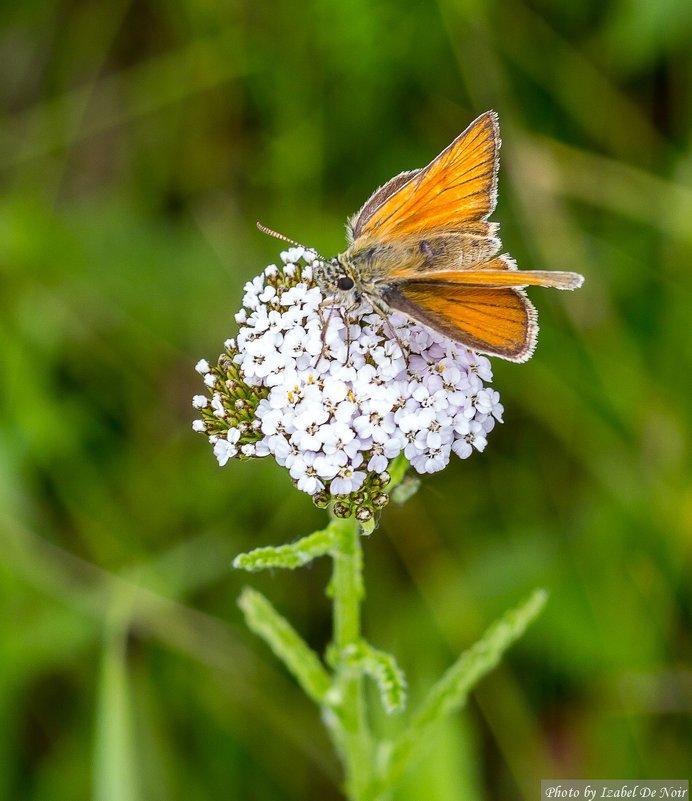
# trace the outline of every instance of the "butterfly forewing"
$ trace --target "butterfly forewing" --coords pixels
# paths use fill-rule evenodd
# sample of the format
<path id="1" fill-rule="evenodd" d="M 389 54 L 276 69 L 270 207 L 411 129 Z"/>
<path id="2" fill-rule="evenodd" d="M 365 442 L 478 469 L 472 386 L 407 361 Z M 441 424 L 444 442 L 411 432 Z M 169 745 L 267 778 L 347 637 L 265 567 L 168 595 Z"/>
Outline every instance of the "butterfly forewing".
<path id="1" fill-rule="evenodd" d="M 374 214 L 385 202 L 389 198 L 415 175 L 418 174 L 419 170 L 412 170 L 403 172 L 391 179 L 385 184 L 376 190 L 357 213 L 347 222 L 347 237 L 350 244 L 352 242 L 360 236 L 365 226 Z"/>
<path id="2" fill-rule="evenodd" d="M 522 288 L 528 286 L 540 286 L 568 290 L 579 288 L 583 282 L 583 276 L 572 272 L 556 271 L 530 271 L 518 270 L 513 259 L 506 255 L 480 262 L 463 269 L 438 269 L 436 264 L 425 270 L 417 269 L 414 263 L 403 264 L 389 276 L 389 280 L 409 282 L 434 282 L 441 290 L 448 284 L 470 286 L 503 287 Z"/>
<path id="3" fill-rule="evenodd" d="M 423 236 L 433 231 L 462 229 L 465 223 L 483 221 L 492 213 L 495 206 L 498 162 L 499 132 L 496 114 L 488 111 L 476 120 L 426 167 L 416 173 L 401 185 L 395 184 L 393 193 L 382 192 L 390 185 L 381 188 L 366 204 L 351 224 L 357 247 L 359 237 L 382 243 L 395 241 L 412 234 Z"/>

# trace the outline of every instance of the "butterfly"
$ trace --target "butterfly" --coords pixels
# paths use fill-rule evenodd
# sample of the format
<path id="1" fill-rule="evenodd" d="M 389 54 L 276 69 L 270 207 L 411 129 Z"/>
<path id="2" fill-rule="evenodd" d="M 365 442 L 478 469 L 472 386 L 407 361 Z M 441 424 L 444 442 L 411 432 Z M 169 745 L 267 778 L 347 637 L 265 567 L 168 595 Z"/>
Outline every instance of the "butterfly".
<path id="1" fill-rule="evenodd" d="M 537 311 L 524 292 L 526 286 L 543 286 L 566 290 L 580 288 L 584 277 L 574 272 L 546 271 L 520 271 L 509 254 L 500 254 L 499 224 L 487 221 L 496 206 L 500 143 L 498 115 L 490 110 L 480 116 L 424 168 L 400 173 L 375 191 L 358 212 L 347 222 L 348 249 L 333 258 L 322 261 L 314 276 L 322 291 L 340 308 L 350 309 L 364 299 L 386 319 L 396 311 L 472 350 L 516 362 L 526 361 L 534 351 L 538 332 Z M 286 238 L 258 224 L 264 232 Z"/>

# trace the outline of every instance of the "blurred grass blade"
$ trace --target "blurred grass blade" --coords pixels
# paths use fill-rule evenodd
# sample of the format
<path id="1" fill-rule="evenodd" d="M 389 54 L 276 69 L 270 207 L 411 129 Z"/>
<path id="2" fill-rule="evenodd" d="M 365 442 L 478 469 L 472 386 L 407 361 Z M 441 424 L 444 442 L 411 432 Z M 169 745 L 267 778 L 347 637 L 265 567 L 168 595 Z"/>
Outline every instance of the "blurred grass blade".
<path id="1" fill-rule="evenodd" d="M 136 748 L 134 732 L 132 703 L 128 683 L 127 658 L 127 638 L 130 602 L 130 596 L 126 597 L 121 593 L 115 596 L 105 634 L 97 714 L 93 786 L 93 801 L 137 801 L 141 799 L 136 762 Z"/>
<path id="2" fill-rule="evenodd" d="M 235 57 L 238 49 L 232 29 L 226 29 L 210 37 L 197 39 L 168 53 L 100 78 L 94 82 L 65 92 L 54 98 L 45 99 L 12 116 L 0 135 L 0 170 L 5 168 L 58 151 L 85 139 L 134 120 L 154 114 L 191 96 L 201 94 L 242 76 L 247 70 Z M 96 98 L 101 106 L 87 116 L 86 111 Z M 55 119 L 63 121 L 59 127 L 47 123 Z"/>

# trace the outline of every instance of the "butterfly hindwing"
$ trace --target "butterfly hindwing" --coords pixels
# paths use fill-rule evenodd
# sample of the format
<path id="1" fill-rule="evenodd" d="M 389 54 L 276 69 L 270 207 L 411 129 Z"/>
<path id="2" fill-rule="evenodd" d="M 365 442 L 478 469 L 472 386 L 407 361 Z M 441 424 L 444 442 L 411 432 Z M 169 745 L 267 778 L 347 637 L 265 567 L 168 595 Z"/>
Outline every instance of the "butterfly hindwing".
<path id="1" fill-rule="evenodd" d="M 518 362 L 527 360 L 534 350 L 538 328 L 536 309 L 521 290 L 507 287 L 474 287 L 434 282 L 416 281 L 391 284 L 383 292 L 384 301 L 392 308 L 473 350 Z"/>

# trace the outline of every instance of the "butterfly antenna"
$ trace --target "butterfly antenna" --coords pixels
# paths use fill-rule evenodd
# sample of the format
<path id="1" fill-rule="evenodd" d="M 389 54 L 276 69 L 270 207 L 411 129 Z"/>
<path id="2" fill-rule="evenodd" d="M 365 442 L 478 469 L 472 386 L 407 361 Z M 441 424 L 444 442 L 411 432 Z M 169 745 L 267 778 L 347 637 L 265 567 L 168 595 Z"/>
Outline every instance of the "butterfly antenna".
<path id="1" fill-rule="evenodd" d="M 284 235 L 273 230 L 265 226 L 259 222 L 256 223 L 258 229 L 264 233 L 271 236 L 289 243 L 298 246 L 305 247 L 301 243 L 289 238 Z"/>
<path id="2" fill-rule="evenodd" d="M 305 250 L 312 250 L 294 239 L 290 239 L 277 231 L 274 231 L 266 226 L 259 222 L 258 221 L 257 226 L 263 234 L 268 234 L 277 238 L 289 243 L 291 245 L 296 245 L 300 248 L 305 248 Z"/>
<path id="3" fill-rule="evenodd" d="M 316 254 L 319 258 L 323 260 L 319 253 L 313 248 L 307 246 L 271 229 L 259 222 L 256 223 L 258 229 L 262 232 L 273 237 L 293 245 L 304 248 L 305 251 L 310 251 Z"/>

